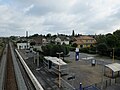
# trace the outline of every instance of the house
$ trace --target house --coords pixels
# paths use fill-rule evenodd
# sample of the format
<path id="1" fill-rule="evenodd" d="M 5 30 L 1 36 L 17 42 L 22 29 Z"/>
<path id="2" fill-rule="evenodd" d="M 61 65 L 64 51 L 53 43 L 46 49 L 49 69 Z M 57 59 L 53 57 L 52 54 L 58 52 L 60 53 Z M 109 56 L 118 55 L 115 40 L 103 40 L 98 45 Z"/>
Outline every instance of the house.
<path id="1" fill-rule="evenodd" d="M 31 42 L 35 42 L 35 46 L 36 45 L 39 46 L 37 45 L 42 45 L 42 37 L 33 37 L 31 41 Z"/>
<path id="2" fill-rule="evenodd" d="M 69 38 L 67 37 L 57 37 L 56 39 L 55 37 L 55 42 L 56 44 L 59 43 L 62 45 L 63 44 L 69 45 Z"/>
<path id="3" fill-rule="evenodd" d="M 30 48 L 30 43 L 28 42 L 29 43 L 25 42 L 17 42 L 17 49 L 26 49 Z"/>
<path id="4" fill-rule="evenodd" d="M 80 36 L 78 37 L 74 37 L 72 44 L 76 43 L 77 44 L 79 48 L 88 48 L 95 45 L 96 44 L 96 40 L 92 37 L 88 36 Z"/>
<path id="5" fill-rule="evenodd" d="M 56 44 L 60 43 L 61 45 L 61 40 L 58 36 L 56 39 L 55 37 L 55 42 Z"/>
<path id="6" fill-rule="evenodd" d="M 46 45 L 48 43 L 46 39 L 47 38 L 39 37 L 33 37 L 31 41 L 31 42 L 35 42 L 36 47 L 37 46 Z"/>

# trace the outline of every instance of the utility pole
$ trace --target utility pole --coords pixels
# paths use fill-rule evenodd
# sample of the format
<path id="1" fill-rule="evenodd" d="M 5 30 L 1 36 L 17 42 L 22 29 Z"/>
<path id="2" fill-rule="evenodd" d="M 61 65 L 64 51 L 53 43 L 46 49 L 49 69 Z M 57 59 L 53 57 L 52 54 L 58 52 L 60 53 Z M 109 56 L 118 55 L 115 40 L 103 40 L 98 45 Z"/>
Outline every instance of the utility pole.
<path id="1" fill-rule="evenodd" d="M 59 89 L 61 86 L 61 73 L 60 70 L 61 72 L 60 67 L 60 60 L 59 62 L 59 75 L 58 79 Z M 62 52 L 58 53 L 55 53 L 59 55 L 59 59 L 60 59 L 60 55 L 64 53 Z"/>

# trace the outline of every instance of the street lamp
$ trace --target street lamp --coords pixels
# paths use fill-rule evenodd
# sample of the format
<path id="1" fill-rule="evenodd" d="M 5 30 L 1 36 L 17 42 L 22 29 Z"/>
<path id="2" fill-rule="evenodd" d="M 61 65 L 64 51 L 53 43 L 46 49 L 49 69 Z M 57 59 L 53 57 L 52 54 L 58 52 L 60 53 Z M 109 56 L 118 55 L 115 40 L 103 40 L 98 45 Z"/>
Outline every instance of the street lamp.
<path id="1" fill-rule="evenodd" d="M 61 79 L 60 66 L 60 55 L 64 53 L 62 52 L 58 53 L 55 53 L 59 55 L 59 77 L 58 77 L 59 89 L 61 86 Z"/>

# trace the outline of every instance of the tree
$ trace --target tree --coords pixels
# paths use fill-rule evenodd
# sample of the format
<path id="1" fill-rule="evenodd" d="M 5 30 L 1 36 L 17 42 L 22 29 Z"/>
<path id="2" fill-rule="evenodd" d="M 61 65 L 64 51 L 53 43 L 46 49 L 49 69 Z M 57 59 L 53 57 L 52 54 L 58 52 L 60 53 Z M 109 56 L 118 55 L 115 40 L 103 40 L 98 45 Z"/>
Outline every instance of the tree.
<path id="1" fill-rule="evenodd" d="M 30 45 L 33 46 L 37 43 L 34 42 L 30 42 Z"/>
<path id="2" fill-rule="evenodd" d="M 118 38 L 119 41 L 120 39 L 120 30 L 116 30 L 115 32 L 112 33 Z"/>
<path id="3" fill-rule="evenodd" d="M 51 36 L 51 34 L 50 33 L 45 36 L 50 38 Z"/>
<path id="4" fill-rule="evenodd" d="M 75 43 L 74 42 L 72 46 L 75 47 L 77 47 L 79 45 Z"/>
<path id="5" fill-rule="evenodd" d="M 30 37 L 38 37 L 39 35 L 40 34 L 35 34 Z"/>
<path id="6" fill-rule="evenodd" d="M 120 30 L 115 30 L 117 31 L 113 32 L 113 36 L 114 34 L 118 40 L 119 48 L 120 46 Z"/>
<path id="7" fill-rule="evenodd" d="M 65 56 L 66 55 L 69 53 L 69 48 L 65 45 L 61 45 L 49 44 L 50 45 L 42 46 L 43 54 L 46 56 L 57 56 L 57 54 L 55 53 L 60 52 L 58 53 L 63 52 Z"/>
<path id="8" fill-rule="evenodd" d="M 101 34 L 97 36 L 96 39 L 96 40 L 98 44 L 101 43 L 105 43 L 106 41 L 106 36 L 105 35 L 101 35 Z"/>
<path id="9" fill-rule="evenodd" d="M 115 35 L 110 34 L 108 35 L 107 33 L 106 39 L 106 43 L 108 47 L 113 48 L 117 46 L 118 44 L 118 40 Z"/>
<path id="10" fill-rule="evenodd" d="M 104 43 L 100 43 L 99 45 L 98 43 L 97 49 L 99 54 L 102 55 L 106 55 L 106 53 L 108 49 L 107 45 Z"/>
<path id="11" fill-rule="evenodd" d="M 72 36 L 75 36 L 75 33 L 73 29 L 72 34 Z"/>

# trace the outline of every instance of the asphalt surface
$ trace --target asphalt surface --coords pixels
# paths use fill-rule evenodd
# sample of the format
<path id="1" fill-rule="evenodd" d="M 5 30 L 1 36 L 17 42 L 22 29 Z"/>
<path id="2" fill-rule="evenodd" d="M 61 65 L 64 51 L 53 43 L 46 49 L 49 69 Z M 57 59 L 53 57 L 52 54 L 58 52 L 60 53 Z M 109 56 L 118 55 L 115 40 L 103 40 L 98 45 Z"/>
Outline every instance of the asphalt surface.
<path id="1" fill-rule="evenodd" d="M 91 62 L 92 59 L 96 60 L 97 65 L 98 64 L 103 64 L 101 65 L 105 64 L 103 65 L 109 64 L 113 62 L 113 59 L 108 57 L 102 56 L 97 55 L 99 54 L 89 54 L 83 53 L 79 53 L 79 60 L 84 60 L 85 61 L 86 60 L 91 63 Z M 73 61 L 74 60 L 75 62 L 75 52 L 70 52 L 70 56 L 69 57 L 65 57 L 66 60 Z M 120 60 L 115 59 L 115 62 L 120 63 Z"/>
<path id="2" fill-rule="evenodd" d="M 79 53 L 79 60 L 82 64 L 82 61 L 86 62 L 86 66 L 86 67 L 83 68 L 86 68 L 87 67 L 87 65 L 91 65 L 91 60 L 94 60 L 92 59 L 96 60 L 97 67 L 99 64 L 101 66 L 112 63 L 113 59 L 108 57 L 102 56 L 96 55 L 98 54 L 93 54 Z M 118 84 L 114 84 L 110 86 L 109 86 L 105 89 L 103 90 L 120 90 L 120 83 Z M 70 52 L 70 56 L 69 57 L 65 57 L 66 60 L 73 62 L 75 61 L 75 52 Z M 82 75 L 81 73 L 79 76 L 80 77 L 86 78 L 85 77 L 87 78 L 85 73 L 84 75 L 85 71 L 85 69 L 83 73 L 82 71 Z M 68 82 L 73 83 L 74 87 L 76 85 L 74 83 L 77 81 L 75 80 L 72 81 L 72 80 Z M 115 62 L 120 63 L 120 60 L 116 60 L 115 58 Z M 73 72 L 75 71 L 74 70 L 71 72 L 75 73 L 77 72 Z M 96 77 L 95 75 L 94 79 Z M 72 66 L 75 67 L 77 66 Z M 77 71 L 78 73 L 78 70 L 76 70 Z M 77 63 L 79 63 L 78 61 Z M 76 63 L 75 65 L 77 65 Z M 80 63 L 79 65 L 81 65 Z M 77 76 L 79 75 L 75 75 Z M 79 79 L 78 81 L 80 81 Z M 80 69 L 79 70 L 80 72 Z M 82 78 L 81 79 L 82 81 Z"/>

